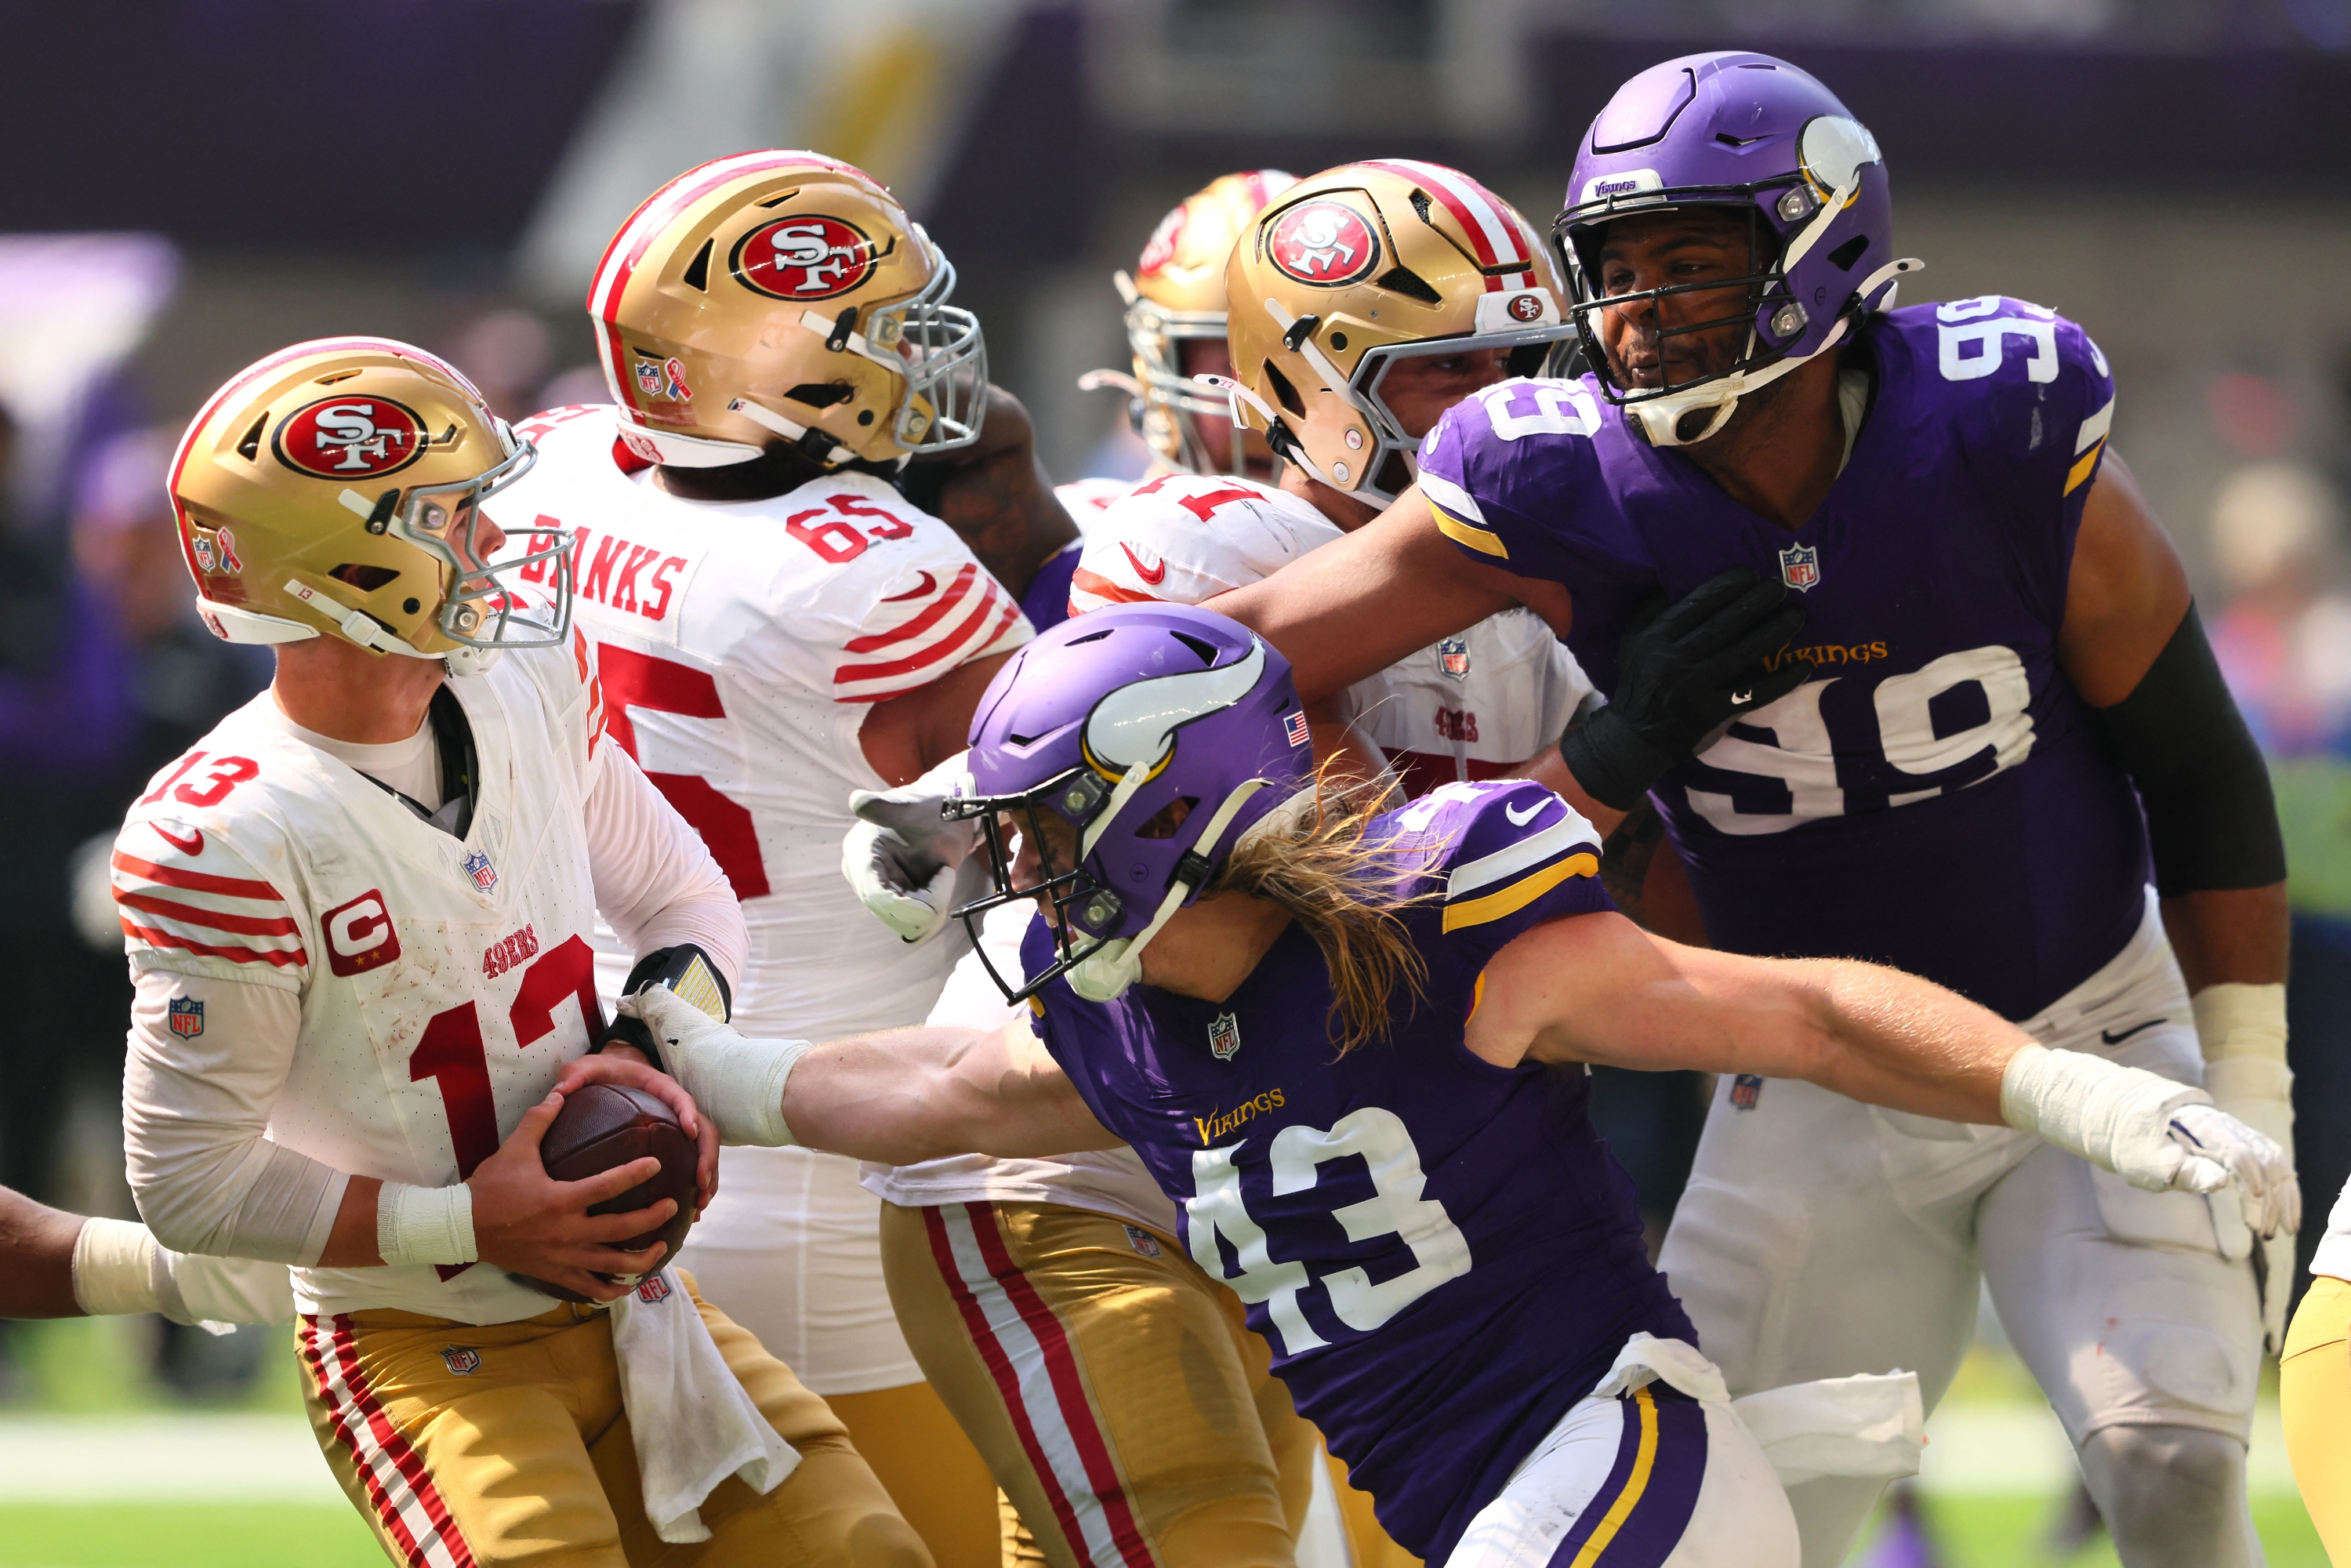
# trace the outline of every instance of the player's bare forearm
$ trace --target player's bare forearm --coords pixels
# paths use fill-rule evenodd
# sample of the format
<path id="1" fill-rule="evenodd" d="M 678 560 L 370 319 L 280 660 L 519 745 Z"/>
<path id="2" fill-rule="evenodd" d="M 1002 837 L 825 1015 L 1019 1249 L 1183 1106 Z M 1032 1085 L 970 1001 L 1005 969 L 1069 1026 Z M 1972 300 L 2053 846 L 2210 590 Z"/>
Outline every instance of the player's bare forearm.
<path id="1" fill-rule="evenodd" d="M 901 1166 L 969 1152 L 1002 1157 L 1036 1157 L 1073 1151 L 1118 1146 L 1026 1028 L 1017 1021 L 997 1030 L 925 1027 L 889 1030 L 824 1044 L 808 1051 L 792 1070 L 784 1094 L 784 1120 L 802 1145 L 876 1162 Z"/>
<path id="2" fill-rule="evenodd" d="M 915 460 L 901 476 L 907 497 L 948 523 L 992 574 L 1017 596 L 1026 591 L 1041 563 L 1079 536 L 1076 526 L 1060 502 L 1035 450 L 1033 425 L 1024 407 L 1004 389 L 991 385 L 979 439 L 973 445 Z"/>
<path id="3" fill-rule="evenodd" d="M 0 1187 L 0 1256 L 8 1266 L 0 1271 L 0 1318 L 43 1319 L 81 1315 L 73 1285 L 72 1258 L 85 1218 L 50 1208 L 8 1188 Z"/>
<path id="4" fill-rule="evenodd" d="M 1315 550 L 1259 582 L 1214 597 L 1206 605 L 1254 629 L 1290 660 L 1301 696 L 1311 704 L 1384 669 L 1406 655 L 1528 599 L 1510 589 L 1521 580 L 1476 566 L 1437 529 L 1433 516 L 1416 490 L 1407 490 L 1387 511 L 1347 536 Z"/>
<path id="5" fill-rule="evenodd" d="M 967 748 L 971 716 L 989 681 L 1010 653 L 998 653 L 971 660 L 923 686 L 873 705 L 859 729 L 860 747 L 869 765 L 893 788 L 907 784 L 935 765 Z"/>
<path id="6" fill-rule="evenodd" d="M 1623 915 L 1599 913 L 1555 920 L 1516 937 L 1488 967 L 1485 998 L 1470 1022 L 1468 1043 L 1480 1056 L 1505 1066 L 1525 1060 L 1589 1062 L 1643 1070 L 1686 1069 L 1804 1079 L 1865 1103 L 1945 1119 L 1999 1123 L 2001 1077 L 2009 1057 L 2031 1039 L 1999 1017 L 1929 982 L 1879 967 L 1846 960 L 1771 960 L 1690 947 L 1644 934 Z"/>
<path id="7" fill-rule="evenodd" d="M 1528 761 L 1516 775 L 1544 784 L 1559 794 L 1604 836 L 1611 834 L 1628 815 L 1591 797 L 1566 764 L 1557 746 L 1552 744 Z"/>
<path id="8" fill-rule="evenodd" d="M 378 1250 L 378 1197 L 382 1183 L 377 1178 L 352 1176 L 348 1181 L 326 1244 L 317 1263 L 321 1268 L 360 1268 L 381 1266 L 383 1261 Z"/>
<path id="9" fill-rule="evenodd" d="M 2285 883 L 2279 883 L 2257 888 L 2198 892 L 2162 899 L 2160 912 L 2191 995 L 2217 983 L 2279 984 L 2287 980 L 2290 922 Z"/>

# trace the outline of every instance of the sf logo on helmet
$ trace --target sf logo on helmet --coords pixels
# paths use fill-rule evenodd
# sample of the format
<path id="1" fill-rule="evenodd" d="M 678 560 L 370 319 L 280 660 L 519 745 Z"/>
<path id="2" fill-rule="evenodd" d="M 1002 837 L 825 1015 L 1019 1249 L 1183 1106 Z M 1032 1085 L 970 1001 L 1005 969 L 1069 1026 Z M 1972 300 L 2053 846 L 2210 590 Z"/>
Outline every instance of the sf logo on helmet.
<path id="1" fill-rule="evenodd" d="M 273 451 L 288 467 L 319 477 L 376 476 L 394 473 L 417 460 L 425 451 L 427 435 L 423 418 L 403 404 L 381 397 L 329 397 L 303 406 L 280 423 L 273 440 Z"/>
<path id="2" fill-rule="evenodd" d="M 1277 268 L 1290 278 L 1311 285 L 1336 287 L 1353 283 L 1369 275 L 1379 261 L 1379 246 L 1369 223 L 1351 207 L 1333 201 L 1311 201 L 1291 208 L 1275 221 L 1268 239 L 1267 251 Z"/>
<path id="3" fill-rule="evenodd" d="M 737 243 L 730 263 L 737 277 L 747 286 L 772 298 L 808 300 L 828 298 L 853 289 L 869 278 L 877 259 L 866 235 L 846 222 L 819 214 L 778 219 L 751 231 Z"/>

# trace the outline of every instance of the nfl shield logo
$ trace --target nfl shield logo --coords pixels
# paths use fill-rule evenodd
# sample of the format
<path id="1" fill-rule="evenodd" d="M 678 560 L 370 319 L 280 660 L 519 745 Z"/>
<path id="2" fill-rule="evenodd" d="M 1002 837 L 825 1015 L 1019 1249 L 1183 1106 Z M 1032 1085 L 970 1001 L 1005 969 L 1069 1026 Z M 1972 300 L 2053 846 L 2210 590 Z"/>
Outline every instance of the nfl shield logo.
<path id="1" fill-rule="evenodd" d="M 1209 1045 L 1214 1055 L 1221 1061 L 1230 1061 L 1240 1048 L 1237 1014 L 1226 1012 L 1214 1017 L 1207 1029 Z"/>
<path id="2" fill-rule="evenodd" d="M 654 362 L 640 361 L 634 363 L 635 377 L 641 392 L 648 396 L 660 397 L 664 390 L 663 366 Z"/>
<path id="3" fill-rule="evenodd" d="M 1756 1106 L 1764 1080 L 1759 1075 L 1743 1073 L 1735 1076 L 1729 1098 L 1734 1109 L 1740 1112 L 1751 1111 Z"/>
<path id="4" fill-rule="evenodd" d="M 482 1364 L 480 1352 L 476 1348 L 451 1345 L 444 1348 L 440 1354 L 450 1373 L 456 1376 L 468 1376 L 477 1371 Z"/>
<path id="5" fill-rule="evenodd" d="M 204 1004 L 202 999 L 188 998 L 173 998 L 169 1000 L 168 1022 L 171 1032 L 178 1036 L 190 1038 L 200 1036 L 204 1030 Z"/>
<path id="6" fill-rule="evenodd" d="M 488 856 L 484 852 L 476 851 L 466 855 L 461 868 L 481 893 L 487 894 L 494 891 L 497 883 L 497 874 Z"/>
<path id="7" fill-rule="evenodd" d="M 657 1303 L 668 1298 L 671 1293 L 671 1288 L 663 1275 L 656 1273 L 644 1281 L 636 1287 L 634 1293 L 640 1301 L 649 1304 Z"/>
<path id="8" fill-rule="evenodd" d="M 1467 638 L 1457 637 L 1442 640 L 1437 648 L 1443 674 L 1454 679 L 1466 679 L 1470 672 L 1470 657 Z"/>
<path id="9" fill-rule="evenodd" d="M 1131 1224 L 1125 1224 L 1123 1228 L 1131 1245 L 1137 1253 L 1144 1257 L 1155 1259 L 1164 1256 L 1164 1249 L 1155 1239 L 1148 1231 Z"/>
<path id="10" fill-rule="evenodd" d="M 1787 586 L 1806 592 L 1822 580 L 1817 548 L 1806 546 L 1793 546 L 1779 552 L 1782 578 Z"/>

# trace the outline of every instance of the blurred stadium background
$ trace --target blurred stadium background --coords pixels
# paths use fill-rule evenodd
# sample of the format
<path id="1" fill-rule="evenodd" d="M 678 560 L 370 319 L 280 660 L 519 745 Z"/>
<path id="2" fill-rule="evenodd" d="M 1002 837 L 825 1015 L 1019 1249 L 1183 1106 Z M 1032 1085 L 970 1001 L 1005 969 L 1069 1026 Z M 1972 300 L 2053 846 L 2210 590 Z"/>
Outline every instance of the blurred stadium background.
<path id="1" fill-rule="evenodd" d="M 2320 1215 L 2351 1167 L 2351 573 L 2343 512 L 2351 444 L 2351 0 L 0 0 L 12 79 L 0 109 L 0 813 L 18 832 L 0 868 L 0 926 L 30 977 L 0 1041 L 0 1180 L 58 1204 L 129 1217 L 116 1123 L 126 985 L 104 900 L 76 899 L 77 873 L 146 777 L 266 678 L 267 664 L 210 640 L 190 616 L 161 483 L 171 444 L 204 393 L 264 350 L 329 331 L 386 332 L 452 356 L 509 416 L 602 395 L 580 301 L 604 240 L 646 192 L 695 162 L 758 145 L 810 146 L 861 164 L 893 186 L 954 258 L 987 330 L 996 378 L 1029 402 L 1057 479 L 1140 467 L 1118 399 L 1075 389 L 1081 371 L 1125 361 L 1111 280 L 1173 202 L 1223 171 L 1406 154 L 1463 166 L 1544 221 L 1555 211 L 1577 134 L 1619 79 L 1658 58 L 1703 47 L 1761 47 L 1813 70 L 1876 132 L 1895 173 L 1901 247 L 1929 264 L 1907 301 L 2004 292 L 2062 309 L 2098 338 L 2123 387 L 2115 438 L 2179 541 L 2230 675 L 2274 763 L 2296 904 L 2293 1043 L 2306 1192 Z M 124 1320 L 16 1327 L 0 1337 L 0 1564 L 365 1563 L 378 1559 L 309 1447 L 282 1336 L 248 1331 L 223 1339 Z M 1899 1519 L 1855 1560 L 1890 1568 L 2112 1562 L 2091 1521 L 2070 1511 L 2071 1457 L 1990 1315 Z M 1612 1083 L 1611 1128 L 1662 1225 L 1687 1157 L 1693 1087 L 1669 1079 Z M 2255 1504 L 2274 1565 L 2323 1563 L 2278 1449 L 2273 1402 L 2254 1441 Z"/>

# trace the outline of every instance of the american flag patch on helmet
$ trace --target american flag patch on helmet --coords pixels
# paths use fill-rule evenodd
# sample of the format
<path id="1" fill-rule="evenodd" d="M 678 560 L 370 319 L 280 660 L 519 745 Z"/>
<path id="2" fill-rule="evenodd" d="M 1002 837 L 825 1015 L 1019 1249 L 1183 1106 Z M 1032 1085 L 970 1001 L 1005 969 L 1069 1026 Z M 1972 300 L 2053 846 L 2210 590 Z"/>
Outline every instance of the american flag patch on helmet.
<path id="1" fill-rule="evenodd" d="M 1308 722 L 1305 715 L 1301 711 L 1285 716 L 1283 722 L 1285 735 L 1292 748 L 1308 744 L 1310 737 Z"/>

